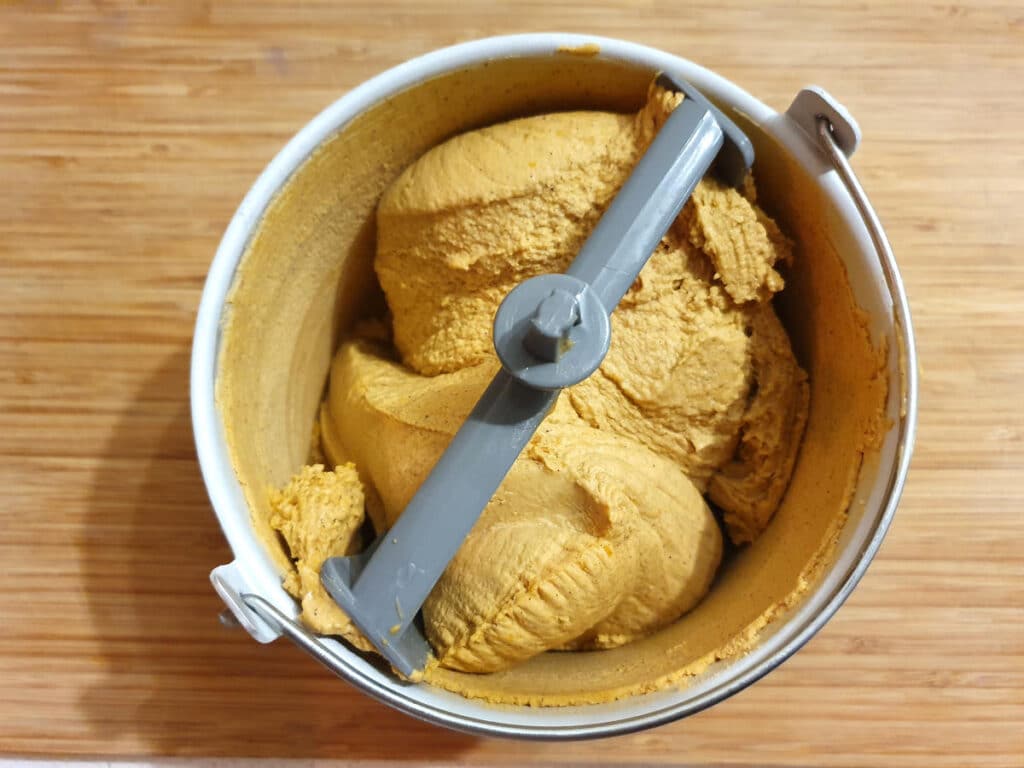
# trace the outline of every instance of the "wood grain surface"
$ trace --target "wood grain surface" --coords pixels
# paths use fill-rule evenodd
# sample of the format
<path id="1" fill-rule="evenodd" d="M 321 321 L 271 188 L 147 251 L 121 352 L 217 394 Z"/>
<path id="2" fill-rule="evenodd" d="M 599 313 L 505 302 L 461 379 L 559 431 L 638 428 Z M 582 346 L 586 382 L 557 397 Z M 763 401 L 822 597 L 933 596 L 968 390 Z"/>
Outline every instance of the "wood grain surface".
<path id="1" fill-rule="evenodd" d="M 935 765 L 1024 765 L 1024 351 L 1024 8 L 1018 3 L 812 2 L 776 7 L 730 2 L 421 2 L 329 0 L 302 3 L 0 2 L 0 682 L 0 749 L 4 754 L 262 756 L 444 764 Z M 500 32 L 566 30 L 622 37 L 663 48 L 719 71 L 781 110 L 805 83 L 821 83 L 850 107 L 865 134 L 854 165 L 889 230 L 914 309 L 923 377 L 919 441 L 903 503 L 880 555 L 848 604 L 808 646 L 768 678 L 709 712 L 649 732 L 605 741 L 559 745 L 521 744 L 456 735 L 399 715 L 348 687 L 284 641 L 262 647 L 240 632 L 220 628 L 207 572 L 230 557 L 205 496 L 192 444 L 188 404 L 188 346 L 203 280 L 222 230 L 255 176 L 293 133 L 330 101 L 381 70 L 440 46 Z"/>

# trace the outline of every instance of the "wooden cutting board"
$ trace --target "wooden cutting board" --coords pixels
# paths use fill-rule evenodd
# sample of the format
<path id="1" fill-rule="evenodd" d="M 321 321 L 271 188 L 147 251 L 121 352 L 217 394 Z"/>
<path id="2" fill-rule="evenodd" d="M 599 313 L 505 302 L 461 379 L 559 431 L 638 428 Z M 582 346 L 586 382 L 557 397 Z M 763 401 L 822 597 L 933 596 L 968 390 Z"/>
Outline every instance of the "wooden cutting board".
<path id="1" fill-rule="evenodd" d="M 315 1 L 296 7 L 255 2 L 144 3 L 39 1 L 0 5 L 0 739 L 2 753 L 65 756 L 116 755 L 261 756 L 346 759 L 354 762 L 808 765 L 1024 765 L 1024 351 L 1024 9 L 1014 3 L 958 5 L 818 2 L 775 11 L 721 0 L 688 3 Z M 255 176 L 292 133 L 339 95 L 389 66 L 439 46 L 491 34 L 554 28 L 631 38 L 694 59 L 742 85 L 780 110 L 805 83 L 824 84 L 858 116 L 866 137 L 854 164 L 888 228 L 913 302 L 923 376 L 919 441 L 903 504 L 881 553 L 851 600 L 807 648 L 755 687 L 692 719 L 626 738 L 564 745 L 515 744 L 456 735 L 399 715 L 352 690 L 284 641 L 264 647 L 217 624 L 218 603 L 206 575 L 230 555 L 207 504 L 193 449 L 188 410 L 188 345 L 204 275 L 224 226 Z"/>

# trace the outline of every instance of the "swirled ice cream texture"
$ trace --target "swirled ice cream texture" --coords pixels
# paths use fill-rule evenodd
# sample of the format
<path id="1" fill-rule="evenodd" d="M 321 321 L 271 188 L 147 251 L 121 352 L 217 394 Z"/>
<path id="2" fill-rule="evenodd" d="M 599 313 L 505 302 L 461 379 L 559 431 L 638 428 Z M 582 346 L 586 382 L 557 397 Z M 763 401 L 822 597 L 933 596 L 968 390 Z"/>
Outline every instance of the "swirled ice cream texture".
<path id="1" fill-rule="evenodd" d="M 506 479 L 424 606 L 425 627 L 440 664 L 475 673 L 500 669 L 548 649 L 611 648 L 655 631 L 691 609 L 710 587 L 722 554 L 721 533 L 707 501 L 720 508 L 725 530 L 736 544 L 751 541 L 767 526 L 791 474 L 807 412 L 808 384 L 769 301 L 784 285 L 777 267 L 791 260 L 790 243 L 756 204 L 753 180 L 740 192 L 705 178 L 612 317 L 612 346 L 598 373 L 565 393 Z M 376 271 L 390 308 L 391 343 L 352 338 L 337 353 L 321 418 L 324 449 L 332 463 L 354 462 L 374 528 L 381 533 L 396 519 L 496 370 L 490 326 L 497 306 L 512 287 L 532 275 L 565 269 L 679 97 L 654 89 L 645 108 L 635 115 L 589 112 L 557 113 L 513 121 L 458 136 L 430 151 L 406 170 L 378 205 Z"/>

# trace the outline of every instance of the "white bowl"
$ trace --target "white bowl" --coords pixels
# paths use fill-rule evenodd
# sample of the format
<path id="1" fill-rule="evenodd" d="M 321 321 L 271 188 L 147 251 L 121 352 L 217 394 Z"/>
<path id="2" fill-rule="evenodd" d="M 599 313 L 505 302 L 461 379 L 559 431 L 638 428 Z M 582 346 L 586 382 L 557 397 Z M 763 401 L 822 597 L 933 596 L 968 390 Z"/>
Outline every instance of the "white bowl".
<path id="1" fill-rule="evenodd" d="M 831 120 L 838 143 L 849 155 L 860 136 L 846 112 L 822 92 L 804 92 L 787 114 L 777 113 L 729 81 L 686 60 L 653 49 L 617 40 L 561 34 L 540 34 L 490 38 L 433 52 L 383 73 L 337 100 L 297 134 L 262 173 L 232 219 L 212 264 L 201 301 L 194 338 L 191 385 L 194 430 L 202 472 L 215 511 L 236 559 L 214 570 L 210 577 L 236 620 L 261 643 L 286 635 L 339 675 L 372 696 L 414 716 L 463 731 L 530 738 L 563 739 L 612 735 L 649 727 L 689 715 L 722 700 L 760 678 L 799 648 L 828 620 L 854 588 L 877 549 L 895 511 L 909 463 L 916 421 L 916 365 L 912 328 L 902 285 L 884 234 L 840 152 L 827 153 L 828 142 L 816 133 L 815 117 L 822 113 Z M 498 60 L 543 58 L 592 55 L 595 60 L 653 72 L 667 69 L 690 81 L 760 138 L 759 163 L 789 168 L 787 183 L 823 199 L 819 224 L 844 265 L 855 302 L 865 312 L 872 340 L 887 350 L 884 373 L 888 383 L 886 410 L 890 426 L 879 447 L 862 467 L 846 522 L 838 534 L 831 563 L 795 604 L 760 632 L 757 644 L 746 655 L 722 660 L 686 684 L 606 703 L 563 707 L 494 706 L 431 686 L 406 684 L 334 639 L 313 637 L 296 620 L 298 607 L 281 586 L 281 567 L 256 534 L 250 504 L 234 464 L 216 389 L 224 323 L 236 272 L 269 206 L 291 177 L 323 143 L 372 107 L 427 81 Z"/>

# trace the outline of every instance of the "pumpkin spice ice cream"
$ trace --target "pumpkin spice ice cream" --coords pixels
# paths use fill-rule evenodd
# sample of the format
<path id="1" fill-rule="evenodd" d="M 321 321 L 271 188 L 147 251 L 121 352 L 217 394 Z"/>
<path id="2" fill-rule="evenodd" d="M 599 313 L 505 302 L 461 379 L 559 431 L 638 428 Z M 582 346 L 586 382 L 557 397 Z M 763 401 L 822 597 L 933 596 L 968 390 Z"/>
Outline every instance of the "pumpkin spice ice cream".
<path id="1" fill-rule="evenodd" d="M 808 385 L 770 301 L 784 284 L 776 267 L 791 260 L 790 242 L 756 204 L 753 178 L 739 192 L 708 178 L 703 181 L 613 315 L 611 348 L 598 372 L 564 392 L 487 507 L 422 609 L 427 634 L 440 666 L 470 672 L 495 672 L 546 650 L 609 649 L 651 634 L 692 609 L 709 590 L 723 554 L 723 531 L 736 545 L 752 541 L 765 529 L 787 486 L 807 417 Z M 302 602 L 304 620 L 316 631 L 342 635 L 361 648 L 368 647 L 315 578 L 324 557 L 352 552 L 364 511 L 379 535 L 395 521 L 497 370 L 490 330 L 498 304 L 515 285 L 537 274 L 564 271 L 681 96 L 654 88 L 640 113 L 567 112 L 520 119 L 460 135 L 430 150 L 402 174 L 378 203 L 375 270 L 389 306 L 387 321 L 365 324 L 337 350 L 320 418 L 320 446 L 333 472 L 310 466 L 272 499 L 271 523 L 285 538 L 297 565 L 285 584 Z"/>

